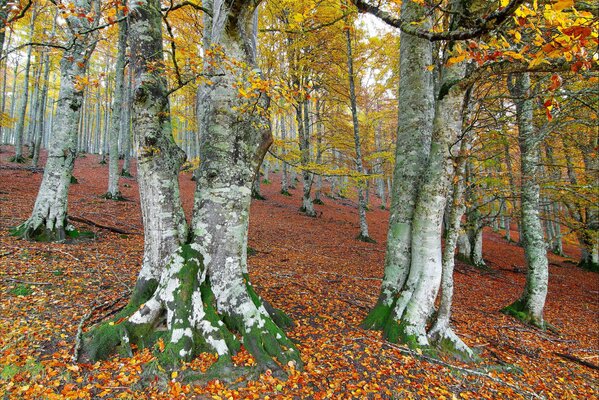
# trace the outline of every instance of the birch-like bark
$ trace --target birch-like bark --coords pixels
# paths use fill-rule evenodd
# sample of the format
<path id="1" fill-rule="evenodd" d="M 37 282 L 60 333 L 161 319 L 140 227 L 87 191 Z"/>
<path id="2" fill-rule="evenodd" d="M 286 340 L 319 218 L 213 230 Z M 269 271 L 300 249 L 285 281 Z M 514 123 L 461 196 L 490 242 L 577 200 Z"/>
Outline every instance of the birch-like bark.
<path id="1" fill-rule="evenodd" d="M 281 188 L 281 194 L 289 196 L 290 195 L 289 190 L 288 178 L 289 176 L 288 169 L 288 165 L 286 161 L 282 161 L 282 165 Z M 287 153 L 285 148 L 287 144 L 286 139 L 287 141 L 286 115 L 282 115 L 280 124 L 281 138 L 284 147 L 282 153 L 284 159 Z"/>
<path id="2" fill-rule="evenodd" d="M 78 79 L 85 74 L 90 56 L 95 46 L 95 33 L 85 34 L 78 33 L 90 29 L 97 21 L 90 22 L 87 18 L 76 15 L 68 15 L 67 47 L 62 56 L 60 66 L 61 79 L 56 114 L 53 121 L 52 136 L 48 151 L 48 156 L 41 185 L 30 218 L 14 230 L 15 234 L 29 239 L 40 240 L 64 240 L 71 228 L 67 221 L 67 208 L 68 192 L 77 150 L 76 144 L 83 90 L 78 83 Z M 93 9 L 99 17 L 99 2 L 95 0 L 73 0 L 73 6 L 87 16 Z"/>
<path id="3" fill-rule="evenodd" d="M 390 214 L 385 261 L 385 271 L 380 294 L 376 305 L 361 325 L 366 328 L 382 329 L 388 319 L 390 312 L 395 306 L 398 294 L 406 284 L 411 264 L 411 243 L 412 223 L 416 201 L 421 179 L 430 150 L 434 107 L 432 74 L 426 68 L 432 64 L 432 46 L 430 42 L 404 33 L 400 45 L 400 77 L 398 99 L 398 124 L 395 167 L 394 167 Z M 404 1 L 402 5 L 402 19 L 413 21 L 422 21 L 421 28 L 426 29 L 430 28 L 431 22 L 420 5 L 413 1 Z M 410 281 L 407 287 L 412 290 L 416 282 Z M 404 303 L 397 314 L 403 314 Z"/>
<path id="4" fill-rule="evenodd" d="M 530 76 L 527 72 L 512 78 L 509 88 L 515 102 L 518 128 L 518 139 L 521 156 L 521 207 L 522 243 L 524 248 L 527 267 L 527 275 L 525 288 L 520 298 L 509 306 L 503 311 L 538 326 L 545 328 L 543 313 L 548 286 L 548 261 L 539 212 L 540 189 L 538 181 L 538 175 L 540 160 L 540 140 L 535 133 L 533 122 L 533 100 L 530 93 Z"/>
<path id="5" fill-rule="evenodd" d="M 121 172 L 121 176 L 126 177 L 131 177 L 130 169 L 131 151 L 131 110 L 132 89 L 133 81 L 133 69 L 129 67 L 129 71 L 125 87 L 126 87 L 124 98 L 121 122 L 121 128 L 123 140 L 123 147 L 124 158 Z"/>
<path id="6" fill-rule="evenodd" d="M 15 134 L 15 155 L 12 161 L 20 163 L 24 162 L 22 150 L 23 146 L 25 119 L 27 111 L 29 92 L 29 82 L 32 51 L 33 47 L 29 45 L 27 53 L 25 64 L 23 88 L 21 99 L 21 105 L 20 105 Z M 29 40 L 33 41 L 35 30 L 35 22 L 37 15 L 36 7 L 34 8 L 31 14 Z"/>
<path id="7" fill-rule="evenodd" d="M 124 82 L 128 27 L 128 23 L 125 18 L 118 23 L 118 48 L 115 69 L 115 83 L 114 94 L 111 109 L 110 129 L 109 134 L 110 142 L 109 163 L 108 189 L 105 195 L 106 198 L 116 200 L 123 199 L 118 187 L 119 179 L 119 156 L 118 145 L 121 128 L 121 123 L 123 107 Z M 122 18 L 124 13 L 119 8 L 117 12 L 117 17 Z"/>
<path id="8" fill-rule="evenodd" d="M 44 131 L 46 123 L 45 122 L 46 107 L 49 87 L 48 82 L 50 70 L 50 59 L 49 54 L 46 50 L 44 53 L 43 60 L 44 69 L 43 80 L 40 98 L 40 106 L 38 110 L 36 120 L 39 125 L 36 130 L 34 148 L 34 152 L 32 158 L 32 162 L 33 166 L 37 167 L 39 162 L 39 158 Z"/>
<path id="9" fill-rule="evenodd" d="M 306 168 L 310 160 L 310 140 L 309 117 L 309 102 L 306 100 L 298 102 L 296 109 L 297 129 L 298 134 L 300 153 L 300 163 L 302 167 Z M 313 202 L 311 195 L 311 191 L 313 180 L 313 175 L 306 169 L 302 169 L 302 184 L 303 189 L 302 194 L 302 205 L 300 210 L 310 217 L 316 217 L 316 213 L 314 209 Z"/>
<path id="10" fill-rule="evenodd" d="M 355 157 L 356 170 L 360 175 L 364 174 L 364 170 L 361 147 L 361 140 L 359 130 L 359 126 L 355 87 L 355 78 L 353 64 L 352 45 L 351 40 L 350 29 L 345 29 L 347 56 L 347 62 L 349 86 L 349 93 L 350 105 L 352 116 L 354 143 L 356 156 Z M 369 236 L 367 218 L 366 220 L 367 202 L 365 192 L 364 182 L 359 181 L 357 189 L 358 193 L 358 210 L 360 231 L 358 235 L 358 239 L 364 241 L 373 241 Z"/>

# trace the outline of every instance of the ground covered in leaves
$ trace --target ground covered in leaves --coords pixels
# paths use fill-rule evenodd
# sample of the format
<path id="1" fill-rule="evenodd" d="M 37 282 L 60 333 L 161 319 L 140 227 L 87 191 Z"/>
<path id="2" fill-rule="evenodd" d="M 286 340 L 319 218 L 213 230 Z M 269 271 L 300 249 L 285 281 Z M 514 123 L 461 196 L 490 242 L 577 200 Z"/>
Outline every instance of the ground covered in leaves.
<path id="1" fill-rule="evenodd" d="M 575 267 L 576 247 L 565 246 L 570 259 L 550 255 L 550 278 L 546 318 L 560 333 L 542 332 L 521 324 L 497 311 L 520 295 L 525 279 L 523 249 L 502 239 L 501 233 L 485 232 L 484 255 L 490 270 L 480 271 L 461 263 L 457 263 L 453 323 L 459 335 L 482 355 L 482 364 L 466 365 L 450 360 L 430 360 L 401 346 L 385 344 L 379 333 L 361 330 L 358 325 L 377 297 L 382 274 L 388 212 L 375 208 L 368 213 L 371 235 L 378 243 L 364 243 L 354 239 L 358 232 L 355 204 L 350 199 L 324 199 L 325 205 L 317 205 L 318 219 L 299 214 L 300 186 L 289 197 L 279 194 L 280 184 L 277 174 L 269 176 L 272 182 L 261 186 L 265 200 L 253 202 L 249 244 L 255 251 L 249 260 L 252 281 L 262 295 L 291 316 L 297 324 L 288 335 L 297 342 L 306 366 L 303 371 L 290 370 L 289 380 L 281 381 L 266 373 L 253 380 L 242 380 L 231 386 L 216 380 L 200 385 L 183 382 L 184 371 L 159 379 L 149 380 L 144 377 L 144 367 L 154 356 L 146 350 L 130 358 L 115 358 L 91 365 L 71 363 L 72 349 L 80 320 L 91 311 L 86 328 L 123 306 L 140 267 L 143 239 L 136 180 L 127 178 L 121 180 L 121 190 L 128 201 L 115 202 L 101 198 L 107 187 L 107 165 L 100 165 L 98 156 L 89 155 L 78 158 L 75 173 L 79 183 L 72 186 L 68 204 L 77 228 L 95 232 L 97 239 L 73 244 L 32 243 L 9 237 L 8 230 L 29 216 L 43 174 L 8 162 L 12 149 L 3 146 L 0 159 L 0 398 L 81 398 L 175 399 L 326 398 L 440 399 L 467 398 L 597 398 L 599 394 L 599 371 L 564 357 L 571 356 L 596 366 L 599 362 L 599 275 Z M 188 173 L 181 175 L 182 195 L 187 213 L 191 209 L 194 185 Z M 183 366 L 183 370 L 204 370 L 215 359 L 209 354 Z M 237 365 L 253 365 L 252 357 L 243 350 L 234 358 Z M 92 224 L 120 229 L 119 234 Z"/>

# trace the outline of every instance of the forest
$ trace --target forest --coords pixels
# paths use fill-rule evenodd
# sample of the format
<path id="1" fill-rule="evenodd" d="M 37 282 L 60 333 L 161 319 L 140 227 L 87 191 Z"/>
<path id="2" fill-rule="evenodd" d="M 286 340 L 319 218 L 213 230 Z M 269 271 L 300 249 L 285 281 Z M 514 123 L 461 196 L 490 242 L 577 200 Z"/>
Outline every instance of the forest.
<path id="1" fill-rule="evenodd" d="M 0 0 L 0 399 L 588 399 L 599 397 L 599 5 L 591 0 Z"/>

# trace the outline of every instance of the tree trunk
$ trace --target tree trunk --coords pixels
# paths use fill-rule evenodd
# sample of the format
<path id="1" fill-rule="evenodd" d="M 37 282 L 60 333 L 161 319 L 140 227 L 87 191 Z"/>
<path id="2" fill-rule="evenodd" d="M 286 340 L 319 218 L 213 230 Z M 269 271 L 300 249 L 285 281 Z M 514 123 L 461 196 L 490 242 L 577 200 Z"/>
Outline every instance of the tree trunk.
<path id="1" fill-rule="evenodd" d="M 131 112 L 130 114 L 131 106 L 131 95 L 133 82 L 133 69 L 129 66 L 129 74 L 127 78 L 126 89 L 124 94 L 125 98 L 123 105 L 121 124 L 122 135 L 124 139 L 123 147 L 124 159 L 121 172 L 121 176 L 126 177 L 131 177 L 130 169 L 131 149 Z"/>
<path id="2" fill-rule="evenodd" d="M 310 160 L 310 142 L 309 119 L 309 104 L 308 100 L 304 100 L 297 103 L 296 115 L 298 130 L 299 147 L 301 155 L 300 158 L 300 163 L 302 167 L 306 168 Z M 302 194 L 302 205 L 299 209 L 309 217 L 316 217 L 316 213 L 314 209 L 313 202 L 311 196 L 311 190 L 313 179 L 313 175 L 306 169 L 303 169 L 302 174 L 303 191 Z"/>
<path id="3" fill-rule="evenodd" d="M 356 154 L 355 159 L 356 169 L 359 175 L 364 174 L 364 170 L 361 147 L 357 106 L 355 88 L 355 80 L 353 64 L 352 45 L 351 40 L 350 30 L 348 26 L 345 31 L 347 50 L 347 61 L 349 85 L 349 93 L 350 105 L 352 116 L 355 151 Z M 357 190 L 358 192 L 358 208 L 360 232 L 357 237 L 361 241 L 370 242 L 373 240 L 369 237 L 367 218 L 366 220 L 367 202 L 365 192 L 367 188 L 363 180 L 358 180 Z"/>
<path id="4" fill-rule="evenodd" d="M 38 166 L 40 151 L 46 123 L 45 122 L 46 107 L 48 94 L 48 83 L 50 68 L 50 59 L 49 54 L 46 50 L 44 53 L 44 59 L 43 63 L 44 67 L 44 71 L 40 102 L 40 107 L 37 114 L 37 121 L 39 125 L 36 131 L 35 138 L 34 151 L 32 159 L 32 164 L 36 167 Z"/>
<path id="5" fill-rule="evenodd" d="M 376 329 L 391 328 L 403 313 L 403 306 L 393 313 L 399 294 L 407 280 L 411 263 L 411 242 L 412 222 L 418 191 L 430 149 L 433 116 L 434 112 L 433 85 L 431 73 L 426 68 L 432 64 L 432 46 L 429 41 L 404 33 L 400 45 L 400 76 L 398 100 L 399 113 L 395 163 L 389 224 L 385 262 L 385 271 L 380 294 L 377 303 L 361 325 L 365 328 Z M 421 6 L 412 1 L 404 1 L 402 5 L 402 19 L 418 22 L 425 14 Z M 428 18 L 422 25 L 423 30 L 431 26 Z M 384 327 L 389 321 L 389 328 Z"/>
<path id="6" fill-rule="evenodd" d="M 547 293 L 548 281 L 548 261 L 539 212 L 540 189 L 538 181 L 538 172 L 540 160 L 540 140 L 534 131 L 533 120 L 533 100 L 530 96 L 530 76 L 527 72 L 517 76 L 509 85 L 510 92 L 515 99 L 519 144 L 521 155 L 521 169 L 522 173 L 521 186 L 521 209 L 522 243 L 524 247 L 527 266 L 526 284 L 521 297 L 502 311 L 539 327 L 544 328 L 543 310 Z"/>
<path id="7" fill-rule="evenodd" d="M 29 90 L 29 80 L 32 51 L 33 47 L 29 45 L 27 53 L 25 64 L 23 88 L 21 99 L 21 104 L 17 120 L 17 124 L 15 134 L 15 155 L 11 161 L 22 163 L 25 161 L 22 153 L 24 135 L 25 118 L 27 110 Z M 35 29 L 35 22 L 37 15 L 35 7 L 31 16 L 29 41 L 33 41 Z"/>
<path id="8" fill-rule="evenodd" d="M 239 332 L 246 347 L 262 368 L 280 369 L 275 359 L 284 365 L 291 361 L 300 363 L 299 355 L 295 346 L 273 320 L 283 324 L 283 314 L 274 309 L 254 292 L 247 275 L 247 239 L 251 186 L 258 168 L 272 140 L 267 113 L 268 99 L 263 93 L 253 92 L 254 98 L 240 99 L 236 83 L 258 78 L 255 67 L 256 2 L 241 0 L 226 4 L 221 0 L 203 3 L 212 11 L 212 17 L 205 16 L 204 41 L 221 46 L 228 59 L 239 60 L 249 67 L 235 66 L 224 75 L 214 75 L 211 85 L 203 84 L 198 92 L 199 114 L 202 136 L 200 151 L 201 165 L 198 171 L 191 240 L 186 239 L 184 219 L 178 193 L 177 170 L 184 157 L 172 138 L 165 80 L 162 73 L 162 45 L 160 0 L 149 0 L 144 4 L 138 3 L 131 13 L 131 44 L 136 70 L 134 121 L 135 132 L 144 132 L 140 139 L 140 191 L 143 201 L 144 225 L 163 218 L 167 228 L 156 231 L 152 248 L 146 242 L 144 261 L 137 288 L 127 308 L 116 317 L 117 323 L 101 325 L 88 335 L 84 351 L 91 360 L 104 357 L 120 346 L 127 349 L 132 342 L 146 347 L 156 339 L 157 325 L 166 324 L 164 336 L 166 348 L 159 358 L 165 366 L 171 367 L 204 351 L 217 352 L 221 364 L 230 364 L 230 354 L 238 350 L 240 344 L 230 330 Z M 226 62 L 220 58 L 206 61 L 206 71 L 210 71 L 212 63 Z M 156 268 L 149 268 L 145 260 L 158 260 Z M 149 257 L 148 253 L 160 250 L 162 257 Z M 147 235 L 153 227 L 144 227 Z M 259 106 L 259 112 L 249 112 Z"/>
<path id="9" fill-rule="evenodd" d="M 61 77 L 56 116 L 53 122 L 53 133 L 48 152 L 48 157 L 45 167 L 42 181 L 30 219 L 14 229 L 13 234 L 29 239 L 48 241 L 63 241 L 67 235 L 72 236 L 74 232 L 73 228 L 67 222 L 67 207 L 68 189 L 70 185 L 73 168 L 76 157 L 76 146 L 78 126 L 83 94 L 82 88 L 78 86 L 77 78 L 84 76 L 95 39 L 93 34 L 79 35 L 75 33 L 89 28 L 91 24 L 86 17 L 68 16 L 70 46 L 63 54 L 60 67 Z M 73 4 L 83 10 L 86 14 L 96 9 L 97 4 L 96 0 L 76 0 Z"/>
<path id="10" fill-rule="evenodd" d="M 288 166 L 287 162 L 283 161 L 282 164 L 281 187 L 281 194 L 288 196 L 290 196 L 289 190 L 288 177 L 289 177 L 288 170 Z M 283 143 L 283 150 L 282 155 L 284 159 L 287 153 L 285 149 L 287 145 L 287 134 L 286 121 L 286 117 L 284 114 L 280 117 L 281 119 L 280 125 L 281 133 L 281 139 Z"/>
<path id="11" fill-rule="evenodd" d="M 123 20 L 118 23 L 118 50 L 115 68 L 115 84 L 113 101 L 112 102 L 109 135 L 110 140 L 108 189 L 105 196 L 108 199 L 118 200 L 123 199 L 118 187 L 119 179 L 119 156 L 118 145 L 121 128 L 121 122 L 123 106 L 124 83 L 127 40 L 127 20 Z M 117 10 L 117 17 L 123 18 L 123 11 Z"/>

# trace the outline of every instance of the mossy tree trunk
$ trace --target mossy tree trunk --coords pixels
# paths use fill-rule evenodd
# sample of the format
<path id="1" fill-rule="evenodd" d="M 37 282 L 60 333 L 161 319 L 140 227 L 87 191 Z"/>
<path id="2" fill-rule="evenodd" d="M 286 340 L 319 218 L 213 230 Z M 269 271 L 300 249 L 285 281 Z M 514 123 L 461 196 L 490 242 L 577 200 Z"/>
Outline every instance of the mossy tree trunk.
<path id="1" fill-rule="evenodd" d="M 365 171 L 363 164 L 361 144 L 355 88 L 354 61 L 353 59 L 351 37 L 349 26 L 345 31 L 345 35 L 347 52 L 347 60 L 349 87 L 349 92 L 350 106 L 352 115 L 353 131 L 355 151 L 355 163 L 358 174 L 362 175 Z M 366 181 L 358 180 L 357 190 L 358 192 L 358 210 L 360 231 L 358 235 L 358 239 L 364 241 L 372 241 L 369 235 L 366 214 L 368 201 L 367 201 L 365 193 L 367 190 Z"/>
<path id="2" fill-rule="evenodd" d="M 398 107 L 398 124 L 395 166 L 394 170 L 384 276 L 380 294 L 376 305 L 363 322 L 362 327 L 373 329 L 390 329 L 401 316 L 404 307 L 399 307 L 396 313 L 395 308 L 400 293 L 408 278 L 411 264 L 411 243 L 412 223 L 420 182 L 428 157 L 430 149 L 434 109 L 433 82 L 431 74 L 426 68 L 433 63 L 431 42 L 403 33 L 400 45 L 400 53 Z M 425 14 L 423 8 L 413 1 L 407 1 L 402 4 L 402 19 L 414 21 L 421 20 Z M 425 17 L 422 28 L 427 29 L 431 24 L 430 19 Z"/>
<path id="3" fill-rule="evenodd" d="M 124 84 L 127 42 L 127 28 L 128 24 L 126 18 L 118 23 L 118 49 L 115 70 L 115 82 L 114 95 L 111 107 L 109 133 L 109 164 L 108 187 L 105 197 L 109 199 L 117 200 L 122 199 L 118 184 L 119 182 L 119 156 L 118 145 L 121 128 L 121 122 L 123 111 L 123 100 L 125 88 Z M 123 14 L 122 9 L 117 9 L 117 17 L 122 18 Z"/>
<path id="4" fill-rule="evenodd" d="M 78 84 L 78 79 L 86 73 L 87 66 L 95 45 L 95 33 L 80 34 L 97 24 L 97 20 L 90 22 L 87 18 L 73 14 L 68 16 L 67 40 L 66 49 L 61 57 L 60 70 L 61 78 L 55 116 L 52 127 L 52 135 L 42 181 L 30 219 L 12 230 L 14 234 L 28 239 L 49 241 L 64 240 L 69 230 L 67 219 L 67 197 L 76 155 L 77 134 L 84 89 Z M 73 0 L 73 4 L 76 9 L 82 10 L 82 15 L 86 15 L 94 10 L 99 15 L 98 9 L 99 5 L 97 0 Z"/>
<path id="5" fill-rule="evenodd" d="M 442 69 L 440 90 L 435 103 L 431 97 L 433 90 L 432 78 L 426 67 L 432 63 L 432 47 L 430 43 L 413 37 L 403 32 L 400 47 L 400 108 L 397 152 L 386 260 L 385 276 L 379 301 L 362 324 L 365 328 L 382 329 L 385 339 L 394 342 L 400 341 L 412 347 L 427 348 L 434 344 L 454 354 L 459 353 L 469 356 L 471 352 L 453 332 L 449 326 L 449 309 L 451 302 L 452 280 L 448 275 L 444 280 L 445 300 L 443 314 L 432 332 L 427 331 L 429 319 L 435 311 L 435 302 L 441 284 L 442 272 L 442 251 L 441 240 L 443 217 L 447 199 L 450 179 L 453 175 L 453 162 L 450 151 L 462 129 L 462 119 L 466 88 L 458 82 L 465 75 L 466 63 L 458 63 Z M 415 2 L 403 2 L 402 7 L 402 17 L 411 20 L 422 20 L 424 9 Z M 424 28 L 430 28 L 430 18 L 424 17 Z M 446 51 L 446 59 L 452 53 L 451 43 Z M 433 121 L 433 126 L 427 125 L 428 120 Z"/>
<path id="6" fill-rule="evenodd" d="M 241 335 L 244 344 L 262 368 L 278 369 L 290 361 L 300 363 L 299 353 L 281 328 L 291 322 L 256 294 L 249 282 L 247 267 L 247 240 L 251 186 L 258 168 L 272 140 L 267 111 L 268 99 L 265 93 L 255 91 L 250 99 L 240 99 L 236 83 L 258 78 L 255 66 L 255 2 L 242 0 L 226 3 L 221 0 L 203 3 L 212 13 L 205 17 L 205 40 L 223 52 L 214 52 L 216 60 L 206 60 L 206 72 L 210 75 L 212 63 L 236 62 L 226 75 L 215 74 L 210 85 L 204 84 L 198 92 L 202 140 L 192 223 L 192 235 L 188 235 L 179 196 L 177 170 L 184 157 L 172 138 L 166 86 L 162 71 L 162 46 L 160 0 L 148 0 L 131 11 L 131 44 L 136 74 L 134 112 L 134 132 L 144 132 L 139 139 L 139 176 L 145 234 L 144 262 L 135 291 L 129 304 L 115 319 L 118 323 L 100 325 L 86 336 L 84 352 L 89 359 L 103 358 L 119 348 L 129 351 L 131 342 L 145 348 L 161 337 L 167 346 L 160 357 L 165 366 L 176 366 L 181 360 L 188 360 L 205 351 L 218 353 L 220 365 L 230 363 L 230 355 L 239 349 L 240 343 L 233 333 Z"/>
<path id="7" fill-rule="evenodd" d="M 17 123 L 15 133 L 15 155 L 12 160 L 15 162 L 21 163 L 25 161 L 22 151 L 23 149 L 24 136 L 25 120 L 27 110 L 29 94 L 29 85 L 31 61 L 33 46 L 29 46 L 27 52 L 24 74 L 23 89 L 21 96 L 21 102 L 17 118 Z M 35 23 L 37 16 L 37 9 L 35 6 L 31 14 L 30 26 L 29 41 L 32 41 L 35 33 Z"/>
<path id="8" fill-rule="evenodd" d="M 502 311 L 524 321 L 543 328 L 545 327 L 543 312 L 548 286 L 548 265 L 547 254 L 540 217 L 540 189 L 538 178 L 540 159 L 540 143 L 542 138 L 535 132 L 533 122 L 533 99 L 530 92 L 531 88 L 530 76 L 527 72 L 510 78 L 508 85 L 516 106 L 516 116 L 518 128 L 518 139 L 521 156 L 521 210 L 522 244 L 524 248 L 527 267 L 527 274 L 525 287 L 521 297 Z"/>

